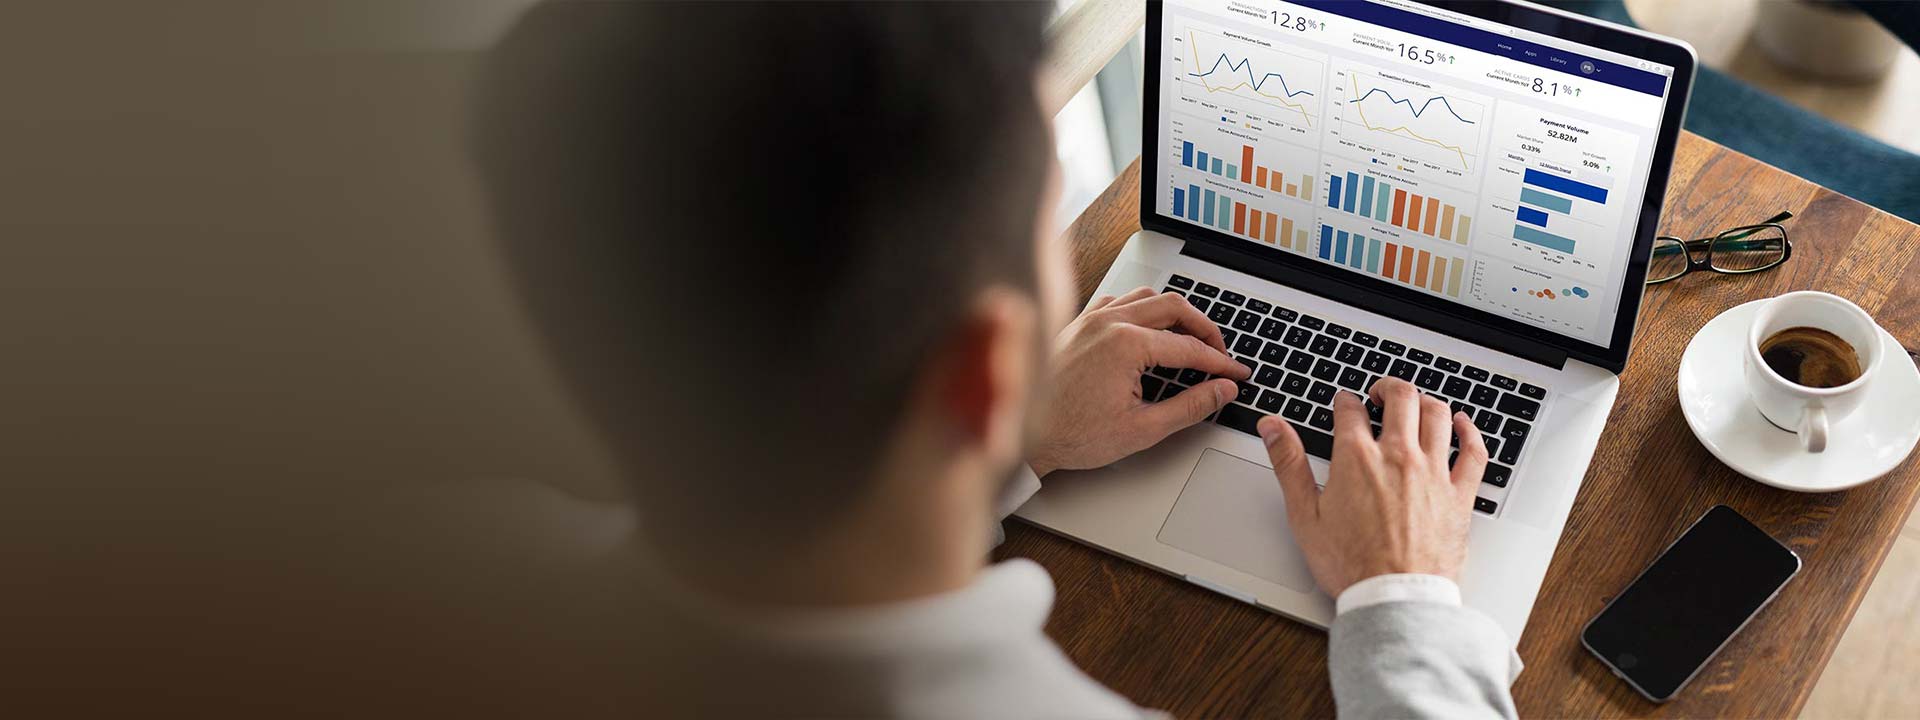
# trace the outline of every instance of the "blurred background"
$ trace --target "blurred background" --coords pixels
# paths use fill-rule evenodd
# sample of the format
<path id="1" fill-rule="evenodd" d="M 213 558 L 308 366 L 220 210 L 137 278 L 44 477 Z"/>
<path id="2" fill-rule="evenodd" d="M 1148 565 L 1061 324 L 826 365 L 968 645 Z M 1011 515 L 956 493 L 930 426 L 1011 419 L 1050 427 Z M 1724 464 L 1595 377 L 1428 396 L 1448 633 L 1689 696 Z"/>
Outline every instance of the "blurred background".
<path id="1" fill-rule="evenodd" d="M 466 145 L 468 80 L 482 52 L 531 0 L 344 0 L 333 2 L 68 3 L 27 1 L 0 11 L 0 419 L 6 495 L 0 506 L 6 652 L 0 677 L 10 708 L 123 711 L 165 699 L 294 714 L 388 707 L 497 713 L 630 710 L 615 693 L 633 638 L 622 635 L 626 521 L 614 472 L 550 376 L 499 268 Z M 1727 84 L 1694 112 L 1690 129 L 1912 219 L 1917 176 L 1902 164 L 1920 144 L 1920 58 L 1871 20 L 1827 4 L 1785 0 L 1637 1 L 1560 4 L 1688 39 Z M 1896 717 L 1920 706 L 1920 690 L 1901 679 L 1920 669 L 1920 528 L 1908 526 L 1808 706 L 1806 717 Z M 1138 155 L 1141 42 L 1138 36 L 1055 118 L 1064 177 L 1062 228 Z M 1891 160 L 1836 169 L 1809 157 L 1859 136 L 1858 151 Z M 1795 137 L 1831 137 L 1833 145 L 1781 143 L 1764 131 L 1783 127 Z"/>

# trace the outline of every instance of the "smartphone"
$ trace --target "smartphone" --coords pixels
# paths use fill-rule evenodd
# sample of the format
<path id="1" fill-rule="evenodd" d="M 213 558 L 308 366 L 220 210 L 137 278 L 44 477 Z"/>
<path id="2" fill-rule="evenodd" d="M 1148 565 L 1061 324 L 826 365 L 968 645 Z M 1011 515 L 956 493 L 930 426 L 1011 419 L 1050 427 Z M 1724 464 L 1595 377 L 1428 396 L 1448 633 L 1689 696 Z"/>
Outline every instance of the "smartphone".
<path id="1" fill-rule="evenodd" d="M 1743 627 L 1757 614 L 1800 569 L 1800 557 L 1732 509 L 1723 505 L 1711 508 L 1585 627 L 1581 643 L 1629 685 L 1654 702 L 1667 702 Z"/>

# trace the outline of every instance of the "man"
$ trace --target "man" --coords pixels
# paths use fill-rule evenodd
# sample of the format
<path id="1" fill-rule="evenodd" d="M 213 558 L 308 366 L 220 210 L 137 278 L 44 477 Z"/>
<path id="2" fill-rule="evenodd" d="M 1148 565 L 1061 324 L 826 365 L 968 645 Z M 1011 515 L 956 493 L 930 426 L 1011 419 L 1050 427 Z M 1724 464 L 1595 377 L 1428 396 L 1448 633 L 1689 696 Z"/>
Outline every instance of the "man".
<path id="1" fill-rule="evenodd" d="M 1231 398 L 1247 371 L 1225 354 L 1217 329 L 1178 297 L 1143 289 L 1098 301 L 1072 323 L 1065 252 L 1051 231 L 1057 190 L 1050 139 L 1034 93 L 1046 6 L 1002 3 L 738 4 L 558 3 L 535 8 L 504 41 L 484 79 L 480 151 L 506 248 L 531 313 L 575 395 L 630 472 L 660 629 L 643 682 L 670 711 L 704 714 L 1126 717 L 1144 712 L 1082 675 L 1041 632 L 1053 591 L 1044 571 L 1026 560 L 986 566 L 996 524 L 1053 472 L 1110 464 L 1208 416 Z M 1298 437 L 1275 417 L 1260 424 L 1296 536 L 1322 589 L 1338 599 L 1329 660 L 1338 708 L 1351 716 L 1512 716 L 1507 687 L 1519 669 L 1507 639 L 1489 619 L 1460 606 L 1454 578 L 1464 559 L 1470 506 L 1486 453 L 1467 420 L 1399 381 L 1376 386 L 1386 425 L 1376 442 L 1355 395 L 1338 400 L 1335 460 L 1325 491 L 1317 490 Z M 1159 364 L 1222 376 L 1158 404 L 1139 401 L 1139 374 Z M 1460 462 L 1448 471 L 1449 432 L 1459 432 Z"/>

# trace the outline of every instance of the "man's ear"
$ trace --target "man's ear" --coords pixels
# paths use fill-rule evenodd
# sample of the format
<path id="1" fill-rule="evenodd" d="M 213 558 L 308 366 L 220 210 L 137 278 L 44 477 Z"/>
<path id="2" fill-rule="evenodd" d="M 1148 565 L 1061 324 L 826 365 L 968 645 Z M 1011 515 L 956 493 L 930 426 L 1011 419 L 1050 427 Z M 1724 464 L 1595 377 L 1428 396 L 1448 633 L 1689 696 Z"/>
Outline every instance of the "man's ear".
<path id="1" fill-rule="evenodd" d="M 1036 366 L 1042 356 L 1036 345 L 1042 315 L 1032 295 L 997 286 L 984 291 L 961 323 L 942 363 L 934 400 L 962 441 L 977 446 L 992 458 L 1016 458 L 1022 445 L 1025 411 L 1041 369 Z"/>

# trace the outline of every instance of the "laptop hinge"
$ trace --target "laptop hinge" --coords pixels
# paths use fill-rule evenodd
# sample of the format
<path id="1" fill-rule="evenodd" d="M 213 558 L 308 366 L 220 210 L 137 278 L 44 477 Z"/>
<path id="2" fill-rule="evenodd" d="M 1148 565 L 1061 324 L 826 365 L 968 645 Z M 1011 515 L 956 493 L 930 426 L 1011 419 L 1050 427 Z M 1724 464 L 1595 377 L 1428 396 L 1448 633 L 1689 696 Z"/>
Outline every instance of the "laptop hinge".
<path id="1" fill-rule="evenodd" d="M 1376 294 L 1368 298 L 1366 309 L 1558 370 L 1564 369 L 1568 356 L 1566 351 L 1538 341 L 1465 320 L 1453 315 L 1409 302 Z M 1206 243 L 1184 242 L 1181 254 L 1344 303 L 1350 303 L 1354 294 L 1370 292 L 1365 288 L 1313 273 L 1290 270 L 1278 263 L 1248 253 Z"/>

